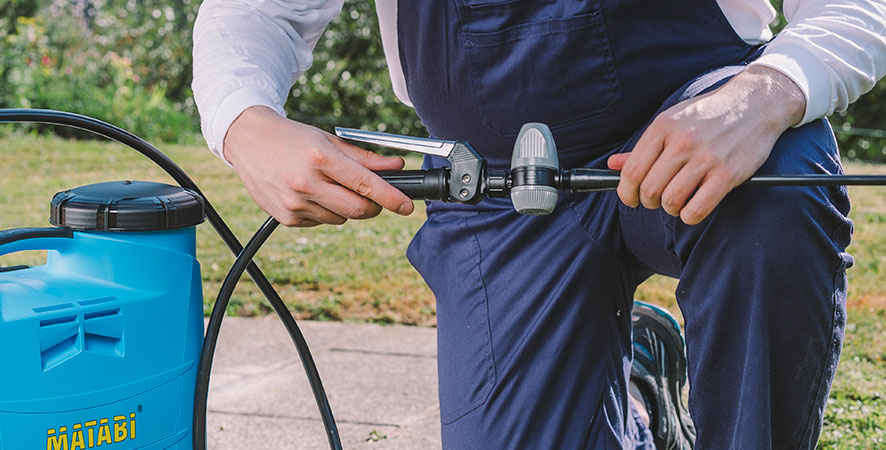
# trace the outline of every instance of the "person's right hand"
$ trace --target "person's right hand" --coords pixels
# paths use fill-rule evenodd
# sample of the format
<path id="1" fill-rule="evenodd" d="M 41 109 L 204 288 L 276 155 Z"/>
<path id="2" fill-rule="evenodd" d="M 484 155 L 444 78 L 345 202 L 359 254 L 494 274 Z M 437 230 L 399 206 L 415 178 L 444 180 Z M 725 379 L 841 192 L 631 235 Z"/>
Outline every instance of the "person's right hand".
<path id="1" fill-rule="evenodd" d="M 415 206 L 407 196 L 386 182 L 372 171 L 403 169 L 404 161 L 400 158 L 385 157 L 349 144 L 322 130 L 282 117 L 271 109 L 263 106 L 255 106 L 247 109 L 233 122 L 224 140 L 224 155 L 234 166 L 256 204 L 284 225 L 304 227 L 326 224 L 342 224 L 348 219 L 365 219 L 379 215 L 382 207 L 402 215 L 411 214 Z"/>

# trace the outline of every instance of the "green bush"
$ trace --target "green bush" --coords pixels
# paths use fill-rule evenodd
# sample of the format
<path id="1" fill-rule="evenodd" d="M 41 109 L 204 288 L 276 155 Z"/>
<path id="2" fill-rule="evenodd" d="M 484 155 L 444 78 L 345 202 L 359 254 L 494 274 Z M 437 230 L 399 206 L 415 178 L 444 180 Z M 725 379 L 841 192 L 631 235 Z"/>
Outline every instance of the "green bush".
<path id="1" fill-rule="evenodd" d="M 427 133 L 413 109 L 399 102 L 394 96 L 381 42 L 374 2 L 347 1 L 339 17 L 332 22 L 315 48 L 313 67 L 296 81 L 286 108 L 291 118 L 330 129 L 334 126 L 366 127 L 380 131 L 421 136 Z"/>
<path id="2" fill-rule="evenodd" d="M 834 129 L 841 152 L 845 156 L 852 160 L 862 160 L 876 162 L 886 162 L 886 129 L 886 95 L 886 79 L 882 79 L 872 90 L 850 105 L 846 112 L 833 114 L 829 119 Z M 780 31 L 786 24 L 782 9 L 783 0 L 769 0 L 779 13 L 772 26 L 774 32 Z"/>
<path id="3" fill-rule="evenodd" d="M 9 101 L 15 88 L 10 79 L 11 69 L 20 64 L 19 52 L 11 47 L 13 40 L 18 40 L 18 26 L 20 17 L 32 17 L 36 12 L 38 7 L 35 1 L 26 2 L 6 0 L 0 0 L 0 106 L 10 105 Z M 0 128 L 0 132 L 5 131 Z"/>
<path id="4" fill-rule="evenodd" d="M 58 2 L 44 8 L 33 17 L 19 16 L 8 28 L 13 30 L 4 37 L 0 60 L 5 88 L 0 93 L 0 107 L 44 108 L 70 111 L 98 118 L 119 126 L 148 139 L 167 142 L 193 142 L 198 128 L 197 116 L 188 86 L 190 63 L 185 70 L 181 59 L 171 58 L 159 46 L 164 58 L 151 53 L 158 51 L 144 31 L 145 26 L 133 28 L 120 25 L 115 33 L 111 30 L 119 19 L 108 18 L 113 8 L 91 15 L 74 9 L 76 4 Z M 62 136 L 86 136 L 83 132 L 60 128 L 53 131 Z M 83 20 L 90 16 L 94 23 L 90 26 Z M 179 93 L 171 96 L 170 89 L 176 89 Z M 32 129 L 43 130 L 41 125 Z"/>
<path id="5" fill-rule="evenodd" d="M 192 31 L 199 0 L 40 0 L 0 0 L 0 107 L 37 107 L 67 110 L 94 116 L 128 129 L 151 140 L 189 142 L 200 129 L 190 87 Z M 382 49 L 374 3 L 356 0 L 348 0 L 341 15 L 331 23 L 315 50 L 314 68 L 297 80 L 286 107 L 289 117 L 329 129 L 336 125 L 367 128 L 404 134 L 422 135 L 427 133 L 413 110 L 394 99 Z M 851 159 L 886 161 L 886 139 L 866 130 L 886 128 L 886 81 L 881 81 L 876 88 L 841 114 L 834 115 L 832 119 L 843 153 Z M 58 131 L 63 134 L 81 135 L 70 131 Z M 775 28 L 783 26 L 782 17 Z"/>
<path id="6" fill-rule="evenodd" d="M 880 162 L 886 162 L 886 79 L 882 79 L 872 90 L 855 103 L 845 112 L 834 115 L 831 120 L 837 133 L 838 141 L 844 155 L 851 159 L 855 159 Z"/>

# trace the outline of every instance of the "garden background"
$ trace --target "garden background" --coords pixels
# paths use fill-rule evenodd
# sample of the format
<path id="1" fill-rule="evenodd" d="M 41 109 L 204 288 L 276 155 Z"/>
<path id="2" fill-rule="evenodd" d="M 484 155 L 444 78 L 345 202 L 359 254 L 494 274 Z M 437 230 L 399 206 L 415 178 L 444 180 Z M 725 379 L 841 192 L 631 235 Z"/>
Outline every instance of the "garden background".
<path id="1" fill-rule="evenodd" d="M 40 0 L 0 0 L 0 107 L 48 108 L 75 112 L 99 118 L 152 141 L 189 172 L 244 243 L 264 219 L 260 210 L 252 203 L 236 175 L 205 149 L 191 92 L 191 28 L 200 4 L 195 0 Z M 433 296 L 403 256 L 409 240 L 423 221 L 422 206 L 408 219 L 385 213 L 373 220 L 309 229 L 279 229 L 259 255 L 260 264 L 297 318 L 434 326 L 435 318 Z M 856 230 L 851 250 L 857 264 L 850 271 L 850 310 L 845 347 L 828 407 L 822 448 L 886 448 L 886 280 L 886 188 L 852 188 L 851 193 Z M 392 95 L 372 2 L 347 0 L 342 15 L 331 24 L 316 49 L 314 67 L 296 82 L 286 108 L 290 117 L 330 130 L 337 125 L 416 135 L 426 133 L 412 110 L 398 103 Z M 128 178 L 170 182 L 166 176 L 135 153 L 116 144 L 91 140 L 84 132 L 38 125 L 0 126 L 0 227 L 45 226 L 49 200 L 56 191 L 93 182 Z M 848 109 L 831 118 L 850 173 L 885 173 L 886 153 L 886 80 Z M 205 304 L 209 307 L 233 259 L 206 225 L 198 229 L 198 253 L 203 269 Z M 253 317 L 271 312 L 249 280 L 241 281 L 228 313 Z M 636 297 L 662 304 L 679 314 L 673 299 L 674 280 L 657 277 L 643 284 Z M 30 252 L 0 259 L 0 265 L 39 264 L 45 254 Z M 421 161 L 412 156 L 407 163 L 416 168 Z"/>

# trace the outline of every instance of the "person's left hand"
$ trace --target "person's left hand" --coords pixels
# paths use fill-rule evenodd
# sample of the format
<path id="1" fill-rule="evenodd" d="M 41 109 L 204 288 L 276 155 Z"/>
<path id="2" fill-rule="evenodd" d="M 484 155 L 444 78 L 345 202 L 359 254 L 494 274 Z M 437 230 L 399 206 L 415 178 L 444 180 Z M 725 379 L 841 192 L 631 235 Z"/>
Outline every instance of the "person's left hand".
<path id="1" fill-rule="evenodd" d="M 805 98 L 799 87 L 779 71 L 761 66 L 752 66 L 742 71 L 721 87 L 711 92 L 682 102 L 666 110 L 656 117 L 640 138 L 632 152 L 611 156 L 608 162 L 610 169 L 622 171 L 617 193 L 626 205 L 634 207 L 640 204 L 651 209 L 662 207 L 670 214 L 681 218 L 684 223 L 691 225 L 701 222 L 731 190 L 752 176 L 768 157 L 776 141 L 784 131 L 801 120 L 805 111 Z"/>

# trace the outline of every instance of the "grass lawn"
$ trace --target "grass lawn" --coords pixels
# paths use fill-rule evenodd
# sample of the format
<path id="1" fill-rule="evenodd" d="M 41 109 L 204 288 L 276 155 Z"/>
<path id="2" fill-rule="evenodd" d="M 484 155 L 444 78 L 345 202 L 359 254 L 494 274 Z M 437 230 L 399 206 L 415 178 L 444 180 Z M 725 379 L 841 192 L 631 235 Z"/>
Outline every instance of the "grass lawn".
<path id="1" fill-rule="evenodd" d="M 436 322 L 433 296 L 404 257 L 406 246 L 425 217 L 420 207 L 410 218 L 385 213 L 373 220 L 307 229 L 278 229 L 259 254 L 259 263 L 298 319 L 361 321 L 431 326 Z M 886 448 L 886 284 L 881 277 L 886 270 L 886 188 L 851 188 L 856 229 L 850 250 L 857 260 L 850 274 L 849 324 L 841 362 L 828 407 L 824 432 L 820 444 L 821 448 Z M 49 200 L 56 191 L 96 182 L 125 179 L 171 182 L 167 176 L 135 152 L 115 143 L 70 141 L 38 137 L 8 137 L 0 141 L 0 229 L 30 226 L 47 226 Z M 201 146 L 164 146 L 160 147 L 191 175 L 243 243 L 267 217 L 249 199 L 237 176 Z M 198 255 L 202 265 L 206 313 L 233 259 L 207 224 L 198 228 Z M 265 314 L 270 311 L 251 282 L 244 278 L 232 299 L 228 313 L 246 316 Z M 641 285 L 636 297 L 666 306 L 677 313 L 673 295 L 676 280 L 656 277 Z M 0 265 L 39 264 L 45 256 L 40 252 L 25 252 L 0 258 Z M 886 173 L 886 166 L 847 164 L 848 173 Z M 410 159 L 407 164 L 416 168 L 419 159 Z"/>

